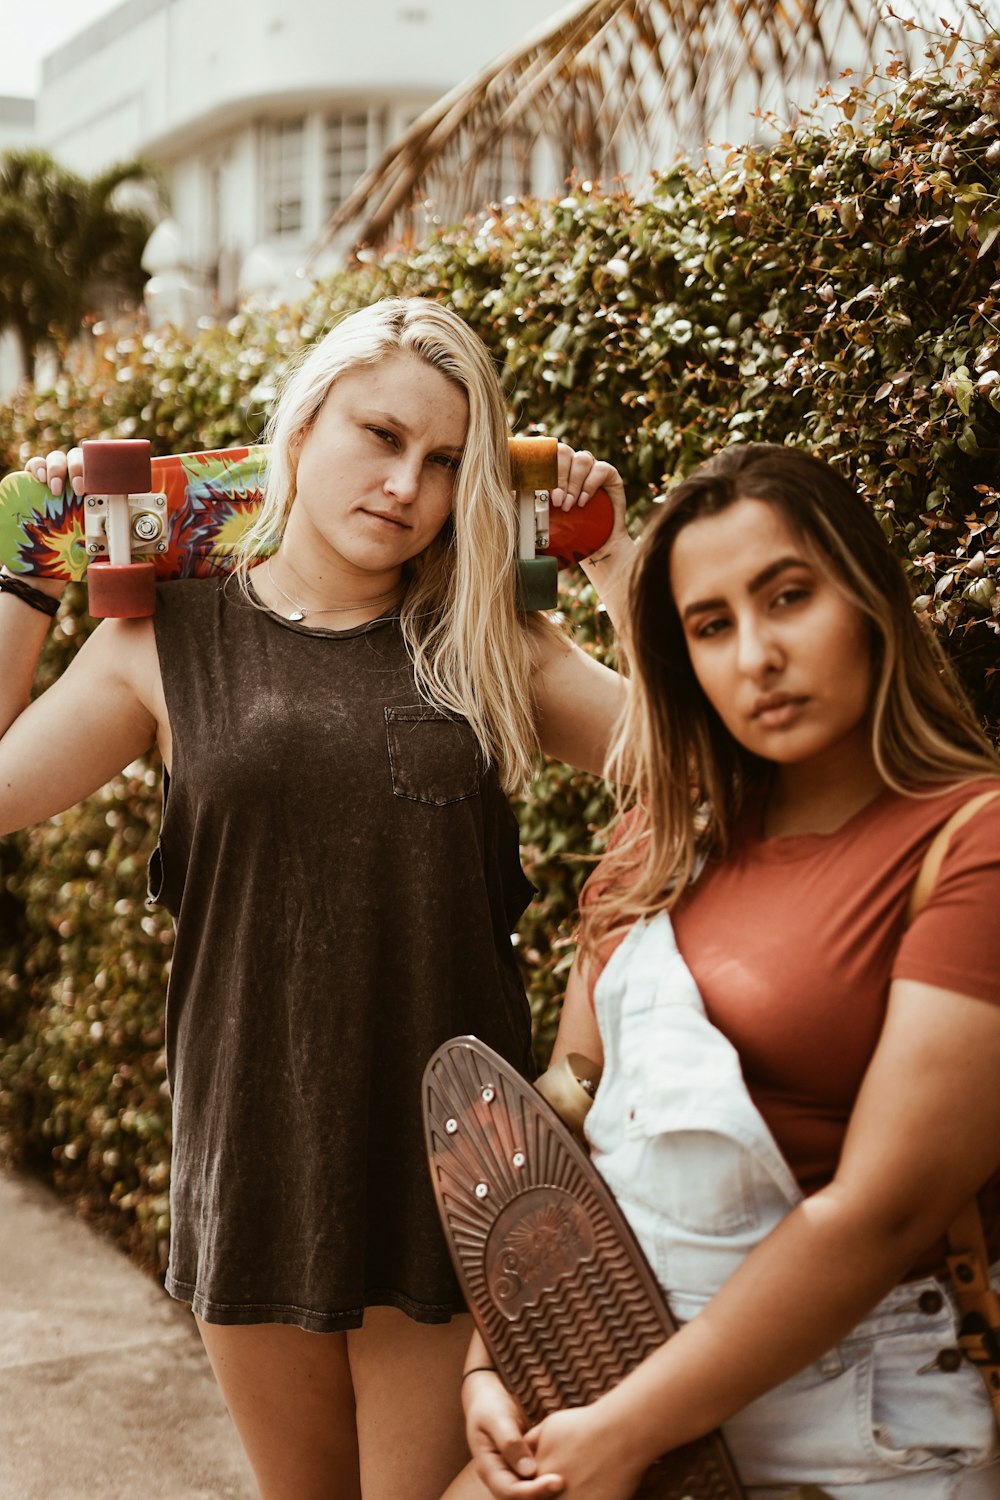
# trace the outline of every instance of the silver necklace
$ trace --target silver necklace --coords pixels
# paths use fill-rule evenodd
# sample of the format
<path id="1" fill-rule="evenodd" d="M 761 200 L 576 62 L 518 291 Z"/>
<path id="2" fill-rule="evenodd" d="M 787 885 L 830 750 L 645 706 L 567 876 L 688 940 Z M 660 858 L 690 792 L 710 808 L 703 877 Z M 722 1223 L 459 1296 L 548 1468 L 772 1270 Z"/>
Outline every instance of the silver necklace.
<path id="1" fill-rule="evenodd" d="M 356 611 L 387 602 L 397 596 L 398 588 L 382 595 L 351 603 L 306 610 L 295 602 L 281 587 L 274 578 L 270 558 L 266 565 L 269 580 L 277 592 L 292 608 L 292 612 L 285 617 L 291 622 L 302 622 L 309 616 L 331 613 Z"/>

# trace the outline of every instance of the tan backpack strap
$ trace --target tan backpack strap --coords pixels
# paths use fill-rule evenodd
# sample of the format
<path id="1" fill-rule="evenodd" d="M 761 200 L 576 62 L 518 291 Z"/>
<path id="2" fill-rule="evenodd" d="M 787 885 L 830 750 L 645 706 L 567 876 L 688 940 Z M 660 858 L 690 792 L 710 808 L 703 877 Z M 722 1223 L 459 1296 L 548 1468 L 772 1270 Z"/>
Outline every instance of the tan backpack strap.
<path id="1" fill-rule="evenodd" d="M 906 916 L 906 926 L 910 925 L 925 904 L 936 884 L 942 863 L 952 836 L 982 808 L 1000 795 L 1000 791 L 993 790 L 980 794 L 962 805 L 945 823 L 938 831 L 928 849 L 911 891 Z"/>
<path id="2" fill-rule="evenodd" d="M 961 1210 L 949 1228 L 947 1236 L 949 1251 L 947 1263 L 959 1309 L 959 1343 L 965 1355 L 980 1371 L 1000 1427 L 1000 1296 L 992 1288 L 989 1278 L 989 1259 L 978 1202 L 974 1197 Z M 1000 795 L 999 791 L 990 791 L 973 798 L 963 804 L 939 830 L 928 849 L 911 891 L 905 925 L 911 924 L 933 891 L 952 835 L 985 806 Z"/>

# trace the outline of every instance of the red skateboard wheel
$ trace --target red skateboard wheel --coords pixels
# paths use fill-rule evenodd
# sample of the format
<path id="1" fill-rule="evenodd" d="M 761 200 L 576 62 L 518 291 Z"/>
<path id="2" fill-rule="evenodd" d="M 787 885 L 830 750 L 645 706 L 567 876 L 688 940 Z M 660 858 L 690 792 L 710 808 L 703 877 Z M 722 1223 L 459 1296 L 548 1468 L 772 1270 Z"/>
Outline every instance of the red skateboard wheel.
<path id="1" fill-rule="evenodd" d="M 145 494 L 152 490 L 150 444 L 148 440 L 122 440 L 87 441 L 82 444 L 84 489 L 89 494 Z"/>
<path id="2" fill-rule="evenodd" d="M 600 488 L 584 507 L 575 506 L 568 512 L 551 507 L 549 518 L 549 544 L 545 551 L 547 555 L 556 558 L 560 569 L 568 567 L 591 555 L 608 540 L 614 525 L 614 507 L 606 491 Z"/>
<path id="3" fill-rule="evenodd" d="M 102 558 L 90 563 L 87 573 L 89 613 L 96 618 L 145 618 L 155 614 L 156 592 L 156 572 L 153 562 L 135 562 L 123 565 L 114 565 Z"/>

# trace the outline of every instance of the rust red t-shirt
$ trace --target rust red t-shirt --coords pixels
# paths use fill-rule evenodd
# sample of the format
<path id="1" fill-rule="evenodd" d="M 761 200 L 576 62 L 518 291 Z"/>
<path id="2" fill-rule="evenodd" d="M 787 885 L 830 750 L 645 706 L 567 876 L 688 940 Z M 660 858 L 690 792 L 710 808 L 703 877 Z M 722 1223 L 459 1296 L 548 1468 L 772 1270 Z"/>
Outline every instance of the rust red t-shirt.
<path id="1" fill-rule="evenodd" d="M 762 838 L 759 809 L 749 805 L 735 848 L 724 861 L 709 864 L 672 913 L 678 946 L 698 985 L 709 1018 L 739 1050 L 746 1085 L 806 1194 L 828 1184 L 835 1172 L 851 1110 L 881 1030 L 892 979 L 905 977 L 1000 1005 L 1000 796 L 953 834 L 933 892 L 908 930 L 904 919 L 911 890 L 933 835 L 963 803 L 999 784 L 985 781 L 952 788 L 928 798 L 905 797 L 887 790 L 834 833 Z M 995 1180 L 980 1199 L 989 1230 L 1000 1229 L 1000 1180 Z"/>

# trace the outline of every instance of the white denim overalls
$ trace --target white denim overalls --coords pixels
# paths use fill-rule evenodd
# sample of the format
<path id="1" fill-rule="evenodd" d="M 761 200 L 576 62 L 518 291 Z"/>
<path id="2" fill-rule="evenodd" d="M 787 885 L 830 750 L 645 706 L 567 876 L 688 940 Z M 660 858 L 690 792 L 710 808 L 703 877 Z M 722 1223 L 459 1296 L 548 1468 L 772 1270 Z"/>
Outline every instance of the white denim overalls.
<path id="1" fill-rule="evenodd" d="M 633 928 L 606 965 L 595 990 L 595 1009 L 604 1047 L 604 1073 L 585 1126 L 594 1161 L 624 1210 L 679 1320 L 694 1317 L 750 1252 L 803 1198 L 794 1177 L 744 1084 L 737 1052 L 707 1018 L 696 984 L 676 945 L 670 918 L 662 914 Z M 932 1278 L 902 1284 L 826 1356 L 739 1413 L 723 1428 L 741 1477 L 756 1500 L 774 1500 L 799 1485 L 816 1484 L 837 1500 L 999 1500 L 1000 1452 L 993 1412 L 976 1369 L 956 1354 L 956 1320 L 948 1289 Z"/>

